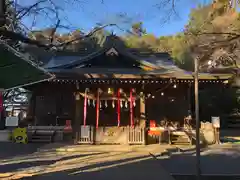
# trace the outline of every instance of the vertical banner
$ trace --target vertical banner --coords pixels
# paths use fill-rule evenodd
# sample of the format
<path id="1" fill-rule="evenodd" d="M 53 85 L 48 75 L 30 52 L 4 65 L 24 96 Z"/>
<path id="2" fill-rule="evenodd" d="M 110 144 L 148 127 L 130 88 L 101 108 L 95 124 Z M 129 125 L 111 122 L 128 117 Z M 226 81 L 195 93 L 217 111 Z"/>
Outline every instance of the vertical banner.
<path id="1" fill-rule="evenodd" d="M 86 122 L 87 110 L 87 96 L 88 90 L 86 87 L 85 91 L 84 102 L 84 128 L 86 126 Z"/>
<path id="2" fill-rule="evenodd" d="M 131 127 L 134 127 L 133 113 L 133 90 L 131 87 L 130 92 L 130 119 Z"/>
<path id="3" fill-rule="evenodd" d="M 117 102 L 117 114 L 118 128 L 120 125 L 120 117 L 121 119 L 120 115 L 121 111 L 120 104 L 120 92 L 121 94 L 120 89 L 119 87 L 117 94 L 117 99 L 118 97 Z"/>
<path id="4" fill-rule="evenodd" d="M 99 122 L 99 94 L 100 92 L 98 88 L 97 92 L 97 96 L 96 109 L 96 128 L 98 128 Z"/>

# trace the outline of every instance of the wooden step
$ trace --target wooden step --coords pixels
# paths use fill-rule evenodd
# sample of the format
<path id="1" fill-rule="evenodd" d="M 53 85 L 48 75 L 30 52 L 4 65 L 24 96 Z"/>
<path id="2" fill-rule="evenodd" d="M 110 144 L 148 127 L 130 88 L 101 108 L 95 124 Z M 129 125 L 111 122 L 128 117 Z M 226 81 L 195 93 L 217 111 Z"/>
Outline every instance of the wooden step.
<path id="1" fill-rule="evenodd" d="M 30 140 L 29 141 L 29 142 L 34 143 L 34 142 L 39 143 L 49 143 L 53 141 L 46 139 L 32 139 Z"/>
<path id="2" fill-rule="evenodd" d="M 29 137 L 29 142 L 52 142 L 52 136 L 47 135 L 49 136 L 45 135 L 33 135 L 33 137 L 32 135 L 30 139 Z"/>
<path id="3" fill-rule="evenodd" d="M 186 136 L 176 136 L 178 137 L 175 136 L 171 137 L 171 143 L 174 144 L 190 144 L 191 142 L 188 136 L 184 135 Z"/>
<path id="4" fill-rule="evenodd" d="M 36 138 L 36 139 L 40 138 L 45 139 L 51 138 L 53 136 L 47 136 L 37 135 L 33 135 L 35 136 L 31 136 L 31 138 Z"/>

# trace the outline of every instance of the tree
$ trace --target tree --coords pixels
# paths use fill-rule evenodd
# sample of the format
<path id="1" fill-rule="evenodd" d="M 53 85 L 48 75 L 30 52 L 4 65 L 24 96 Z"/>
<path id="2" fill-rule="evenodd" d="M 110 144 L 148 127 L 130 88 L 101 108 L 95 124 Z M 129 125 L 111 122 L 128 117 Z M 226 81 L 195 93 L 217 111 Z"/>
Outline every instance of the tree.
<path id="1" fill-rule="evenodd" d="M 142 22 L 139 22 L 132 24 L 132 32 L 134 35 L 141 36 L 144 34 L 146 34 L 146 30 L 147 29 L 143 28 L 143 23 Z"/>

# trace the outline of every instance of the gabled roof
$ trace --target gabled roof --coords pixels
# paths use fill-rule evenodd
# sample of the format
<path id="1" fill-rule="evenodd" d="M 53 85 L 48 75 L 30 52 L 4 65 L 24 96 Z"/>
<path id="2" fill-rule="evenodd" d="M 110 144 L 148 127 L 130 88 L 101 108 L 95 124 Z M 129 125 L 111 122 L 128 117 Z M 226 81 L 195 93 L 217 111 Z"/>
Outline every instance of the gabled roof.
<path id="1" fill-rule="evenodd" d="M 71 56 L 56 56 L 52 57 L 50 61 L 44 66 L 44 68 L 49 69 L 55 68 L 59 69 L 63 69 L 71 67 L 75 67 L 80 65 L 86 62 L 91 59 L 108 52 L 109 50 L 113 50 L 125 56 L 135 60 L 144 66 L 146 66 L 151 67 L 155 69 L 159 69 L 176 70 L 181 71 L 174 63 L 170 57 L 169 54 L 165 53 L 160 53 L 156 54 L 154 53 L 142 54 L 136 50 L 134 51 L 131 49 L 126 47 L 123 43 L 117 36 L 111 35 L 112 36 L 107 36 L 107 37 L 101 47 L 90 53 L 86 54 L 78 55 L 77 57 L 74 52 Z"/>
<path id="2" fill-rule="evenodd" d="M 193 79 L 193 73 L 184 70 L 177 67 L 174 63 L 171 57 L 168 53 L 155 53 L 149 50 L 143 49 L 133 49 L 126 47 L 123 41 L 118 37 L 114 35 L 107 35 L 109 36 L 104 36 L 97 40 L 97 45 L 91 46 L 87 48 L 83 47 L 81 51 L 77 52 L 71 52 L 66 53 L 62 52 L 57 52 L 43 67 L 49 72 L 53 73 L 57 76 L 66 77 L 64 78 L 76 76 L 79 78 L 83 78 L 78 75 L 85 77 L 86 74 L 91 74 L 97 77 L 115 77 L 117 78 L 130 77 L 130 75 L 136 76 L 135 78 L 144 77 L 149 78 L 149 76 L 152 78 L 168 78 L 189 79 Z M 149 67 L 151 70 L 138 69 L 129 67 L 130 68 L 118 68 L 118 67 L 110 69 L 105 68 L 86 68 L 85 65 L 91 60 L 108 52 L 113 51 L 110 53 L 120 54 L 130 59 L 135 61 L 139 64 L 144 67 Z M 199 78 L 202 79 L 228 79 L 232 76 L 231 74 L 211 73 L 200 73 Z"/>

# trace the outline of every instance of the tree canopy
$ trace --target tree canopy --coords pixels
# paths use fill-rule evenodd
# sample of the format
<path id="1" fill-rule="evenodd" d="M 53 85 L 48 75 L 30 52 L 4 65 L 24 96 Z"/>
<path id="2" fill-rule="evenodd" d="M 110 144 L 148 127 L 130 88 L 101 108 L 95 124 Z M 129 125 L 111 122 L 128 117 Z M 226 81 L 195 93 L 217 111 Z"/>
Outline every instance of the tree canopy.
<path id="1" fill-rule="evenodd" d="M 240 15 L 236 10 L 236 4 L 230 4 L 228 0 L 215 0 L 212 4 L 200 5 L 198 6 L 191 11 L 188 23 L 186 24 L 185 29 L 181 32 L 171 36 L 164 36 L 156 37 L 155 35 L 148 33 L 148 30 L 144 26 L 144 22 L 137 21 L 131 25 L 130 29 L 126 31 L 128 33 L 121 36 L 127 46 L 134 48 L 148 48 L 155 52 L 166 52 L 170 53 L 173 59 L 178 66 L 189 71 L 193 69 L 193 60 L 196 56 L 200 56 L 201 69 L 212 67 L 229 67 L 234 71 L 239 68 L 239 45 L 240 33 L 238 33 L 240 29 Z M 54 1 L 53 7 L 50 10 L 46 8 L 46 12 L 51 11 L 55 18 L 54 17 L 55 24 L 47 29 L 36 30 L 28 32 L 28 37 L 44 44 L 53 44 L 61 49 L 66 49 L 76 51 L 83 48 L 94 46 L 94 44 L 91 39 L 86 38 L 86 34 L 80 30 L 74 30 L 64 34 L 59 34 L 57 28 L 63 27 L 59 18 L 58 4 Z M 37 1 L 37 3 L 32 5 L 27 8 L 20 5 L 16 6 L 14 10 L 18 10 L 13 17 L 20 19 L 27 14 L 37 14 L 39 8 L 41 8 L 41 1 Z M 101 39 L 101 35 L 108 33 L 104 28 L 105 26 L 99 26 L 94 28 L 96 39 Z M 110 24 L 113 25 L 118 26 L 118 24 Z M 63 48 L 62 45 L 66 43 Z M 44 1 L 46 4 L 48 1 Z"/>

